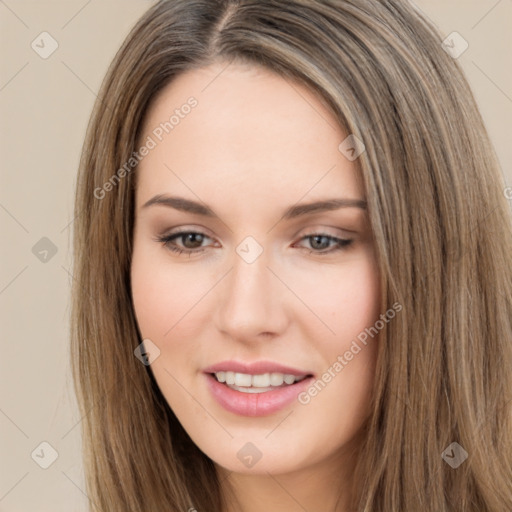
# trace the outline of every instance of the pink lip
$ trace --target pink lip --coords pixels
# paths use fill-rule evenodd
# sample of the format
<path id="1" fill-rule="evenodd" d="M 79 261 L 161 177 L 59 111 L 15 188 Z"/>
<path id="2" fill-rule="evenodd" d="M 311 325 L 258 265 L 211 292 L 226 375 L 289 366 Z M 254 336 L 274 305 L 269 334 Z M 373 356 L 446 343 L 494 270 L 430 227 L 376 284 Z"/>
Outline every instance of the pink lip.
<path id="1" fill-rule="evenodd" d="M 204 369 L 208 387 L 213 397 L 223 408 L 232 413 L 239 415 L 252 417 L 265 416 L 277 412 L 294 402 L 299 394 L 309 387 L 314 380 L 314 376 L 309 373 L 300 370 L 275 363 L 262 361 L 250 364 L 240 363 L 233 361 L 226 361 Z M 299 382 L 260 393 L 244 393 L 230 388 L 224 383 L 219 383 L 213 374 L 220 371 L 229 371 L 252 374 L 277 373 L 291 374 L 297 376 L 303 376 L 310 375 Z"/>
<path id="2" fill-rule="evenodd" d="M 277 388 L 261 393 L 246 393 L 237 391 L 230 388 L 224 383 L 219 383 L 213 375 L 207 373 L 206 377 L 208 386 L 211 393 L 215 399 L 223 408 L 232 413 L 243 416 L 256 417 L 269 415 L 278 411 L 284 408 L 296 400 L 298 395 L 309 387 L 314 380 L 314 377 L 308 377 L 297 383 Z"/>
<path id="3" fill-rule="evenodd" d="M 290 374 L 301 377 L 302 376 L 312 375 L 313 372 L 305 372 L 298 369 L 267 361 L 259 361 L 252 363 L 245 363 L 233 361 L 224 361 L 208 367 L 203 370 L 204 372 L 209 374 L 221 371 L 230 371 L 255 375 L 259 375 L 267 373 L 277 373 Z"/>

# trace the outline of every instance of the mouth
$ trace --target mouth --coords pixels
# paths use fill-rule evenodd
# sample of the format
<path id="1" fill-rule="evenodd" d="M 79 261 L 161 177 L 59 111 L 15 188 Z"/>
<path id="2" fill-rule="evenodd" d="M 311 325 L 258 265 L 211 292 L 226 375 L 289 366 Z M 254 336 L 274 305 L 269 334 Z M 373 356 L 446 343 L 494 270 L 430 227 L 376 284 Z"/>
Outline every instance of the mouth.
<path id="1" fill-rule="evenodd" d="M 226 361 L 202 370 L 206 378 L 206 383 L 211 395 L 219 405 L 229 412 L 243 416 L 266 416 L 277 412 L 293 404 L 297 400 L 297 396 L 311 385 L 314 380 L 314 374 L 271 362 L 262 361 L 249 364 L 232 361 Z"/>
<path id="2" fill-rule="evenodd" d="M 297 383 L 309 377 L 313 374 L 301 375 L 288 374 L 277 372 L 258 374 L 252 374 L 229 371 L 219 371 L 209 374 L 219 383 L 224 384 L 231 389 L 237 391 L 244 393 L 263 393 L 271 391 L 275 389 L 292 386 Z"/>

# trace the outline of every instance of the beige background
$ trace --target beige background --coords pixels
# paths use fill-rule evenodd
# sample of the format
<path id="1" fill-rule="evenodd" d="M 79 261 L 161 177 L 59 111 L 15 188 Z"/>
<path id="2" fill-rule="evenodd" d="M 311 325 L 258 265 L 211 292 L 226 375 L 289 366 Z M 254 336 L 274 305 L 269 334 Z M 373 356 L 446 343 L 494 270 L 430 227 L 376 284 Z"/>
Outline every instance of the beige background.
<path id="1" fill-rule="evenodd" d="M 0 409 L 0 512 L 25 511 L 85 511 L 88 503 L 84 490 L 80 453 L 80 418 L 74 405 L 68 361 L 68 327 L 70 272 L 71 265 L 70 248 L 74 183 L 81 146 L 90 111 L 106 68 L 131 26 L 152 2 L 141 0 L 0 0 L 0 24 L 1 56 L 0 75 L 1 163 L 0 220 L 2 232 L 0 283 L 0 318 L 2 335 Z M 512 51 L 512 0 L 417 0 L 416 4 L 436 23 L 444 37 L 456 30 L 469 44 L 468 50 L 459 57 L 473 88 L 505 174 L 507 185 L 512 186 L 510 130 L 512 115 L 512 78 L 510 58 Z M 58 42 L 58 48 L 48 59 L 42 59 L 30 45 L 44 30 Z M 56 254 L 48 253 L 46 262 L 41 262 L 31 250 L 42 237 L 47 237 L 57 248 Z M 40 463 L 50 461 L 50 449 L 38 446 L 44 441 L 50 443 L 59 455 L 49 469 L 42 469 L 30 456 Z"/>

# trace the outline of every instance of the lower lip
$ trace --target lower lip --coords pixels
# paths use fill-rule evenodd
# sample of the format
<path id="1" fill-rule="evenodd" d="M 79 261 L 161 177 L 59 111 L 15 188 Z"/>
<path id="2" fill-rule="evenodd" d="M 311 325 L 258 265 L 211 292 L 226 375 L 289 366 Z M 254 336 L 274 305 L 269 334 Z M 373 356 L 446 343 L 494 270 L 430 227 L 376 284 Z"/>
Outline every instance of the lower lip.
<path id="1" fill-rule="evenodd" d="M 260 393 L 246 393 L 237 391 L 230 388 L 226 385 L 217 381 L 215 377 L 210 374 L 206 374 L 207 382 L 210 391 L 218 403 L 228 411 L 243 416 L 255 417 L 269 415 L 283 409 L 294 401 L 300 393 L 309 387 L 314 378 L 308 377 L 299 382 L 272 390 Z"/>

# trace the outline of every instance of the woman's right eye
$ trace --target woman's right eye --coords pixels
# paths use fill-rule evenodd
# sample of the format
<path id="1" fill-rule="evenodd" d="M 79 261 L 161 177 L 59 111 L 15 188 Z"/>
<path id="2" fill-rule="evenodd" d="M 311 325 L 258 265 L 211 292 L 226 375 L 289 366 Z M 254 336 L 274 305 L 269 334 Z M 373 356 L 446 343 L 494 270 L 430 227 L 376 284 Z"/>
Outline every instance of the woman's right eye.
<path id="1" fill-rule="evenodd" d="M 203 233 L 192 231 L 184 231 L 163 236 L 157 238 L 157 241 L 163 244 L 163 246 L 172 251 L 179 254 L 184 253 L 189 254 L 203 252 L 205 248 L 201 245 L 205 240 L 211 238 Z M 182 246 L 178 245 L 174 242 L 177 240 L 181 240 Z"/>

